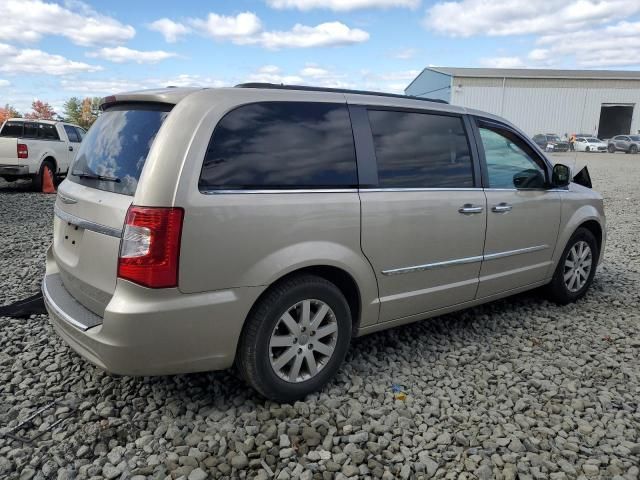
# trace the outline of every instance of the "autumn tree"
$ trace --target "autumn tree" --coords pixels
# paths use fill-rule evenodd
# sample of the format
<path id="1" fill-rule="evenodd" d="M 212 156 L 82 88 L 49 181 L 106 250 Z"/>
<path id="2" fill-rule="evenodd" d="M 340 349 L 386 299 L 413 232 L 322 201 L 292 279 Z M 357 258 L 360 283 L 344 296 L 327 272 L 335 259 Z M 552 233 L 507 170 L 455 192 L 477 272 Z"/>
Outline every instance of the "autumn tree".
<path id="1" fill-rule="evenodd" d="M 25 114 L 25 118 L 31 119 L 35 119 L 52 120 L 56 114 L 52 107 L 46 102 L 39 100 L 34 100 L 32 103 L 32 112 Z"/>
<path id="2" fill-rule="evenodd" d="M 0 107 L 0 124 L 1 124 L 6 120 L 10 118 L 14 118 L 21 117 L 20 113 L 12 106 L 6 103 L 4 107 Z"/>

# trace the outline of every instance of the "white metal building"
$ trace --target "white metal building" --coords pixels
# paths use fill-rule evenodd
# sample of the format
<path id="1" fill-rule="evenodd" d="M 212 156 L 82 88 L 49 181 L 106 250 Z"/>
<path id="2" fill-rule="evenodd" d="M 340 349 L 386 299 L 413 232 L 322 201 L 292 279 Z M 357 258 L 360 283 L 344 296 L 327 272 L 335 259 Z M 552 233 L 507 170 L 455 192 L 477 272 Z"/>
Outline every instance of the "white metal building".
<path id="1" fill-rule="evenodd" d="M 428 67 L 421 72 L 404 91 L 408 95 L 441 99 L 453 104 L 482 110 L 504 117 L 531 135 L 542 133 L 555 133 L 561 135 L 568 133 L 594 134 L 602 138 L 609 138 L 618 134 L 638 133 L 640 129 L 640 71 L 576 70 L 467 68 Z"/>

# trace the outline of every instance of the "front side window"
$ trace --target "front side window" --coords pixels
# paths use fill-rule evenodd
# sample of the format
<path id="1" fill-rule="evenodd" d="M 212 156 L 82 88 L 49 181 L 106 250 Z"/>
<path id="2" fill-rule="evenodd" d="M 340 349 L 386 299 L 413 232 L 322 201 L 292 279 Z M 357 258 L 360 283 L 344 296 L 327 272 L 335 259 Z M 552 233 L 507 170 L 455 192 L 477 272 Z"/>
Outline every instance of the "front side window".
<path id="1" fill-rule="evenodd" d="M 80 139 L 76 130 L 74 127 L 68 125 L 64 125 L 64 128 L 70 142 L 75 143 L 79 143 Z"/>
<path id="2" fill-rule="evenodd" d="M 508 130 L 482 124 L 479 129 L 484 150 L 488 173 L 490 188 L 545 188 L 545 170 L 530 147 L 516 134 Z"/>
<path id="3" fill-rule="evenodd" d="M 353 139 L 348 111 L 345 104 L 302 102 L 260 102 L 239 107 L 225 115 L 215 128 L 206 153 L 199 182 L 200 191 L 221 189 L 333 188 L 357 186 L 357 172 Z"/>
<path id="4" fill-rule="evenodd" d="M 473 173 L 471 156 L 463 123 L 461 117 L 426 113 L 419 113 L 384 110 L 369 110 L 368 114 L 372 132 L 378 169 L 379 186 L 385 188 L 464 188 L 473 187 Z"/>

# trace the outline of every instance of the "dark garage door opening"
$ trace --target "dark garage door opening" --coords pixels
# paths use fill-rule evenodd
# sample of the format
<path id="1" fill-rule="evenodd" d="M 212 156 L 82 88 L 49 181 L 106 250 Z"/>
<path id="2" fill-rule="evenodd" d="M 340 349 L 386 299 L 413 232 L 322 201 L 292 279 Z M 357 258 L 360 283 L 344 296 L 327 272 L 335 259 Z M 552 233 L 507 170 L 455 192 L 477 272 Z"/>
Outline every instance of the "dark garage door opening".
<path id="1" fill-rule="evenodd" d="M 603 139 L 607 139 L 619 134 L 630 134 L 630 131 L 634 105 L 606 104 L 602 104 L 598 132 L 598 138 Z"/>

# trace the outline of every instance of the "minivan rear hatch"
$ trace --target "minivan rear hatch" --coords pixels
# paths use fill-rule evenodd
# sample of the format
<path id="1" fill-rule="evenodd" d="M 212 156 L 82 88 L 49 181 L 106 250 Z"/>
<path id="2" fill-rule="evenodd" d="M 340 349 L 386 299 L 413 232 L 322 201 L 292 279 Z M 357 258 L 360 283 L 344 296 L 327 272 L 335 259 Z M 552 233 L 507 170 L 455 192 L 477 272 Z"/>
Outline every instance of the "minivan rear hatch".
<path id="1" fill-rule="evenodd" d="M 60 279 L 69 293 L 80 303 L 98 315 L 102 315 L 115 290 L 121 234 L 127 210 L 131 204 L 147 157 L 156 136 L 173 105 L 145 102 L 112 104 L 105 109 L 85 136 L 65 182 L 61 183 L 55 207 L 54 236 L 52 252 L 59 271 Z"/>

